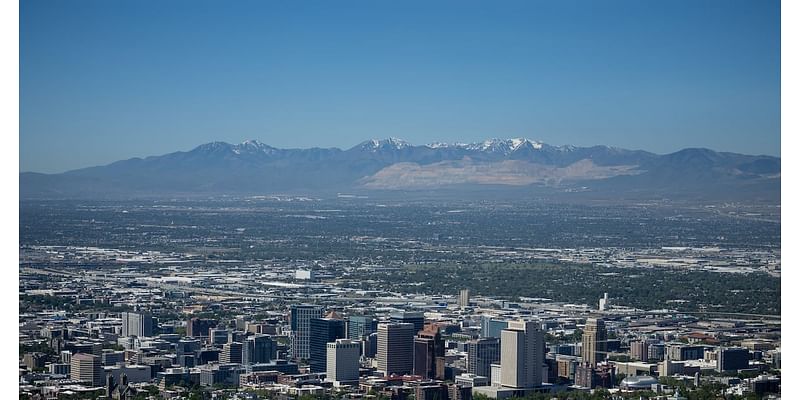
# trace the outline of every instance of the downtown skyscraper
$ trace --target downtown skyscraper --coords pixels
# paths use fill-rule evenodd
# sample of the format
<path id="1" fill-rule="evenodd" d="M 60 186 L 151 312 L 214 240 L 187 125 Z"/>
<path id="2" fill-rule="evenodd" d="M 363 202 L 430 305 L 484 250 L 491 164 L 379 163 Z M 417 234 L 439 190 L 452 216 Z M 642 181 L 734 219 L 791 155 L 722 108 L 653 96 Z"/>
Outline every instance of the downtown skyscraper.
<path id="1" fill-rule="evenodd" d="M 413 369 L 413 359 L 414 325 L 411 323 L 383 323 L 378 325 L 378 335 L 377 352 L 376 357 L 379 371 L 383 372 L 387 376 L 393 374 L 401 375 L 411 373 Z"/>
<path id="2" fill-rule="evenodd" d="M 491 377 L 491 364 L 500 362 L 500 340 L 497 338 L 481 338 L 467 342 L 467 372 L 473 374 L 489 378 Z"/>
<path id="3" fill-rule="evenodd" d="M 304 304 L 302 305 L 292 305 L 290 313 L 290 326 L 292 334 L 292 356 L 296 359 L 310 359 L 310 320 L 322 317 L 323 310 L 321 306 Z"/>
<path id="4" fill-rule="evenodd" d="M 154 324 L 152 316 L 147 313 L 124 312 L 121 314 L 122 322 L 122 336 L 126 336 L 149 337 L 154 335 Z"/>
<path id="5" fill-rule="evenodd" d="M 327 344 L 335 341 L 339 339 L 345 338 L 345 324 L 343 320 L 331 318 L 315 318 L 310 321 L 309 364 L 312 372 L 325 372 L 327 368 Z"/>
<path id="6" fill-rule="evenodd" d="M 600 361 L 604 360 L 607 352 L 607 333 L 604 320 L 595 318 L 588 318 L 586 324 L 582 338 L 582 361 L 592 366 L 596 365 Z"/>
<path id="7" fill-rule="evenodd" d="M 440 333 L 437 325 L 430 324 L 425 326 L 423 330 L 419 331 L 417 335 L 414 339 L 414 358 L 413 373 L 428 379 L 433 379 L 444 380 L 445 358 L 445 343 Z"/>
<path id="8" fill-rule="evenodd" d="M 544 334 L 538 321 L 508 321 L 508 328 L 503 330 L 501 334 L 501 386 L 513 388 L 527 388 L 541 386 L 543 381 L 542 368 L 544 361 Z"/>

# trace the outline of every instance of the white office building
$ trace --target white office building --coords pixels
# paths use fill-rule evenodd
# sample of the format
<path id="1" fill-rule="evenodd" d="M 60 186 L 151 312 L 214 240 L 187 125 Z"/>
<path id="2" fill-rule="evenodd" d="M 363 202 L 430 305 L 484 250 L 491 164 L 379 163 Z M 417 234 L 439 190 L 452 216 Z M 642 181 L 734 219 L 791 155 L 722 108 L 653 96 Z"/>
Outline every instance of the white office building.
<path id="1" fill-rule="evenodd" d="M 338 339 L 334 342 L 327 343 L 327 380 L 333 382 L 334 386 L 338 386 L 350 384 L 357 384 L 359 379 L 360 342 L 348 339 Z"/>
<path id="2" fill-rule="evenodd" d="M 544 362 L 544 335 L 539 322 L 533 321 L 509 321 L 508 328 L 503 330 L 501 334 L 501 386 L 515 388 L 528 388 L 541 386 L 543 381 L 542 372 L 542 366 Z"/>

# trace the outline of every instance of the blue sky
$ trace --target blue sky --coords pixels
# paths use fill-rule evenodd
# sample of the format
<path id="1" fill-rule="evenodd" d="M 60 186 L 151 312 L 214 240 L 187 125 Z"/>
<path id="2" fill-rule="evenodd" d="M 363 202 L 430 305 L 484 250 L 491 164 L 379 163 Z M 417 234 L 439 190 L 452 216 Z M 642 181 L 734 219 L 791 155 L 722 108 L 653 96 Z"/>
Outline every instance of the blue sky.
<path id="1" fill-rule="evenodd" d="M 526 137 L 554 144 L 592 145 L 601 144 L 666 153 L 692 146 L 735 152 L 778 155 L 780 151 L 780 5 L 778 1 L 695 0 L 533 1 L 220 1 L 22 0 L 20 11 L 20 170 L 54 173 L 139 156 L 164 154 L 216 140 L 236 142 L 254 138 L 277 147 L 350 147 L 365 139 L 396 136 L 414 143 L 479 141 L 491 137 Z"/>

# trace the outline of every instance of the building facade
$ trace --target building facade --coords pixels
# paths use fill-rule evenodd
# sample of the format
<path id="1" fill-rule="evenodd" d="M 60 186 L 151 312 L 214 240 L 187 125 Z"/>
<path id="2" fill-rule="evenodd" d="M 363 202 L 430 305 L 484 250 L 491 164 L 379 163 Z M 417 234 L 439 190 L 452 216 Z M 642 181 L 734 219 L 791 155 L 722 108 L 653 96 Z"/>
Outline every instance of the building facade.
<path id="1" fill-rule="evenodd" d="M 582 339 L 582 356 L 583 362 L 593 366 L 597 364 L 597 362 L 605 360 L 607 349 L 606 343 L 607 339 L 607 333 L 605 323 L 602 319 L 593 318 L 589 318 L 586 323 Z"/>
<path id="2" fill-rule="evenodd" d="M 230 363 L 241 364 L 243 356 L 243 344 L 239 342 L 230 342 L 223 345 L 223 348 L 219 355 L 219 361 L 222 363 Z"/>
<path id="3" fill-rule="evenodd" d="M 417 335 L 414 339 L 414 359 L 413 374 L 421 376 L 425 378 L 432 379 L 444 380 L 445 358 L 445 343 L 440 334 L 438 326 L 430 324 L 425 326 L 423 330 L 419 331 Z"/>
<path id="4" fill-rule="evenodd" d="M 491 318 L 493 317 L 483 316 L 481 319 L 481 337 L 487 338 L 488 337 L 500 338 L 502 330 L 506 329 L 508 326 L 508 321 L 497 319 Z"/>
<path id="5" fill-rule="evenodd" d="M 646 341 L 635 341 L 630 343 L 630 350 L 631 358 L 635 360 L 643 361 L 647 361 L 649 359 L 648 350 L 649 346 Z"/>
<path id="6" fill-rule="evenodd" d="M 462 289 L 459 294 L 459 299 L 458 303 L 459 307 L 464 308 L 469 306 L 470 302 L 470 293 L 469 289 Z"/>
<path id="7" fill-rule="evenodd" d="M 327 358 L 327 344 L 345 337 L 345 325 L 344 321 L 340 319 L 324 318 L 315 318 L 310 321 L 309 352 L 309 363 L 312 372 L 322 372 L 326 371 L 327 365 L 326 356 Z"/>
<path id="8" fill-rule="evenodd" d="M 527 388 L 541 386 L 543 380 L 542 373 L 542 367 L 544 363 L 544 335 L 538 322 L 532 321 L 509 321 L 508 328 L 502 331 L 501 336 L 501 382 L 502 386 L 513 388 Z"/>
<path id="9" fill-rule="evenodd" d="M 292 334 L 292 357 L 296 359 L 309 359 L 310 355 L 310 320 L 322 317 L 323 310 L 321 306 L 303 304 L 305 305 L 294 305 L 291 307 L 290 322 L 290 327 Z"/>
<path id="10" fill-rule="evenodd" d="M 276 350 L 277 348 L 275 343 L 268 335 L 255 335 L 247 338 L 243 344 L 243 348 L 242 363 L 246 365 L 260 363 L 267 363 L 276 358 Z"/>
<path id="11" fill-rule="evenodd" d="M 401 375 L 411 373 L 413 369 L 413 347 L 415 327 L 412 323 L 383 323 L 378 325 L 377 348 L 376 358 L 379 371 L 383 372 L 387 376 L 393 374 Z"/>
<path id="12" fill-rule="evenodd" d="M 349 339 L 338 339 L 334 342 L 326 344 L 327 355 L 327 379 L 337 385 L 357 383 L 359 376 L 360 343 Z"/>
<path id="13" fill-rule="evenodd" d="M 152 316 L 146 313 L 140 313 L 124 312 L 121 314 L 122 322 L 122 327 L 121 336 L 126 336 L 149 337 L 154 335 L 154 324 Z"/>
<path id="14" fill-rule="evenodd" d="M 487 378 L 491 376 L 491 364 L 496 363 L 500 361 L 500 341 L 496 338 L 482 338 L 480 339 L 472 340 L 467 343 L 467 372 L 475 375 L 482 376 Z"/>
<path id="15" fill-rule="evenodd" d="M 360 340 L 364 337 L 377 331 L 377 322 L 373 316 L 350 316 L 347 323 L 347 338 L 354 340 Z"/>
<path id="16" fill-rule="evenodd" d="M 83 353 L 77 353 L 71 356 L 70 373 L 70 378 L 76 380 L 87 382 L 91 382 L 92 386 L 101 386 L 104 382 L 103 367 L 102 369 L 101 357 L 95 355 Z"/>
<path id="17" fill-rule="evenodd" d="M 734 371 L 749 368 L 749 350 L 745 348 L 719 348 L 717 354 L 717 372 Z"/>
<path id="18" fill-rule="evenodd" d="M 209 329 L 216 327 L 217 323 L 216 321 L 208 319 L 193 318 L 187 321 L 186 331 L 186 335 L 190 337 L 209 337 Z"/>
<path id="19" fill-rule="evenodd" d="M 410 323 L 413 325 L 414 333 L 415 334 L 424 328 L 425 321 L 424 314 L 420 312 L 416 312 L 400 311 L 401 312 L 390 313 L 390 322 L 397 323 Z"/>

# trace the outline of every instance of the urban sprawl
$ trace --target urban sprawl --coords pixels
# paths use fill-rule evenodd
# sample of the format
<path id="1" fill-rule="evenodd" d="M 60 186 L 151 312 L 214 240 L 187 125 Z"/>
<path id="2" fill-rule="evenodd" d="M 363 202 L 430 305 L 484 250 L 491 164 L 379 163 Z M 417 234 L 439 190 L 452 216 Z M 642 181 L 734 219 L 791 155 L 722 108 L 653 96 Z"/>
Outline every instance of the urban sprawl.
<path id="1" fill-rule="evenodd" d="M 241 399 L 310 397 L 323 398 L 445 400 L 548 396 L 577 396 L 601 393 L 609 398 L 681 399 L 703 387 L 722 387 L 725 394 L 761 398 L 780 397 L 780 317 L 745 313 L 680 312 L 669 309 L 643 310 L 628 306 L 618 293 L 608 293 L 591 304 L 570 304 L 543 298 L 520 298 L 515 301 L 471 294 L 467 288 L 448 295 L 410 294 L 353 286 L 344 278 L 382 267 L 345 260 L 304 263 L 251 263 L 233 259 L 208 259 L 207 255 L 127 251 L 89 247 L 23 246 L 20 255 L 20 398 L 41 399 L 80 398 L 218 398 Z M 726 265 L 743 273 L 759 264 L 770 275 L 779 275 L 779 264 L 771 253 L 729 253 L 730 261 L 714 260 L 720 249 L 666 248 L 637 254 L 616 251 L 529 249 L 545 258 L 615 262 L 716 269 Z"/>

